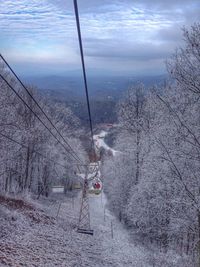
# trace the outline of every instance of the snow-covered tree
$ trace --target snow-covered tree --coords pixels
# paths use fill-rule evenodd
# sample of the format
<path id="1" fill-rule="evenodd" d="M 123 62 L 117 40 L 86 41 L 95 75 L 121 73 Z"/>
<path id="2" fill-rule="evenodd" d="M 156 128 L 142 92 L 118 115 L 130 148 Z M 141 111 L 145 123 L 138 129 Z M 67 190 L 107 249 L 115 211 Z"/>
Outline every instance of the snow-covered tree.
<path id="1" fill-rule="evenodd" d="M 3 192 L 22 193 L 27 192 L 32 192 L 39 195 L 43 194 L 48 196 L 50 187 L 55 180 L 67 183 L 74 178 L 74 174 L 77 170 L 76 166 L 77 160 L 71 155 L 75 152 L 82 161 L 86 159 L 86 154 L 79 139 L 81 131 L 79 121 L 68 107 L 53 102 L 47 101 L 43 98 L 39 96 L 38 90 L 30 86 L 28 88 L 30 95 L 20 85 L 18 81 L 14 79 L 5 66 L 2 63 L 0 69 L 1 74 L 15 89 L 24 100 L 30 108 L 23 103 L 9 87 L 3 79 L 0 79 L 0 120 L 0 140 L 1 148 L 0 152 L 1 156 L 0 171 L 1 178 L 0 183 L 0 190 Z M 33 100 L 32 97 L 36 99 L 62 136 L 62 138 L 44 115 Z M 38 119 L 37 115 L 57 138 L 57 141 Z M 75 151 L 71 151 L 71 147 Z M 13 140 L 18 142 L 17 144 Z"/>
<path id="2" fill-rule="evenodd" d="M 166 252 L 172 249 L 180 254 L 184 253 L 190 255 L 195 266 L 198 257 L 193 257 L 200 253 L 200 178 L 199 158 L 200 152 L 200 139 L 199 135 L 200 129 L 200 104 L 199 100 L 200 86 L 200 24 L 194 24 L 190 30 L 184 29 L 185 47 L 178 49 L 173 57 L 168 61 L 167 66 L 172 82 L 166 83 L 165 88 L 155 88 L 150 92 L 145 92 L 137 87 L 127 93 L 126 97 L 120 102 L 119 115 L 119 122 L 122 129 L 116 140 L 115 149 L 121 152 L 117 157 L 104 163 L 104 169 L 105 183 L 109 186 L 107 192 L 111 206 L 118 215 L 120 210 L 124 222 L 131 228 L 136 240 L 142 243 L 146 246 L 157 247 Z"/>

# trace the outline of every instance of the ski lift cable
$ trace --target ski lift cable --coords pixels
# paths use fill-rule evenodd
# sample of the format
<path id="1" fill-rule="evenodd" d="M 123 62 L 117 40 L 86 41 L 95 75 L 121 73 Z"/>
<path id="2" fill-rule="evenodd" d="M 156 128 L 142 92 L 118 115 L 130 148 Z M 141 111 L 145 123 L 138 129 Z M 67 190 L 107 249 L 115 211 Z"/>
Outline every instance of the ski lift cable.
<path id="1" fill-rule="evenodd" d="M 86 95 L 87 107 L 88 111 L 89 121 L 91 136 L 91 145 L 94 152 L 95 154 L 94 138 L 92 121 L 91 112 L 89 96 L 88 89 L 87 79 L 86 72 L 84 57 L 83 47 L 82 43 L 81 30 L 79 16 L 79 14 L 77 0 L 74 0 L 74 6 L 75 14 L 77 29 L 79 44 L 81 59 L 82 67 L 84 82 L 85 91 Z"/>
<path id="2" fill-rule="evenodd" d="M 54 129 L 55 129 L 58 134 L 62 139 L 64 142 L 69 148 L 77 158 L 80 162 L 81 161 L 77 154 L 76 153 L 70 145 L 59 131 L 55 125 L 53 123 L 46 113 L 37 101 L 32 95 L 24 84 L 14 71 L 9 64 L 2 55 L 1 53 L 0 56 L 0 57 L 12 73 L 18 81 L 20 84 L 25 90 L 37 106 L 49 122 Z"/>
<path id="3" fill-rule="evenodd" d="M 80 25 L 78 7 L 77 0 L 73 0 L 74 4 L 74 8 L 76 21 L 78 37 L 80 51 L 82 67 L 84 82 L 85 91 L 87 104 L 88 113 L 89 119 L 89 123 L 91 135 L 91 149 L 94 153 L 95 156 L 95 149 L 94 136 L 93 129 L 91 112 L 90 105 L 90 101 L 88 91 L 87 79 L 84 58 L 83 46 L 82 44 L 81 29 Z M 89 169 L 88 169 L 85 176 L 83 190 L 82 200 L 79 218 L 78 227 L 77 232 L 80 233 L 86 234 L 93 235 L 93 231 L 90 227 L 90 215 L 88 199 L 88 173 Z M 94 167 L 93 172 L 95 169 L 97 164 L 98 167 L 99 166 L 98 162 Z M 89 168 L 90 164 L 88 167 Z"/>
<path id="4" fill-rule="evenodd" d="M 67 167 L 58 162 L 46 156 L 38 151 L 34 149 L 33 148 L 33 152 L 48 160 L 49 161 L 53 162 L 55 164 L 60 166 L 64 168 L 65 168 Z M 27 146 L 16 140 L 11 137 L 8 136 L 0 132 L 0 136 L 1 136 L 7 139 L 12 142 L 17 144 L 22 147 L 28 149 L 28 146 Z"/>
<path id="5" fill-rule="evenodd" d="M 46 125 L 40 118 L 26 102 L 14 88 L 0 73 L 0 77 L 9 87 L 23 103 L 35 116 L 42 124 L 50 133 L 56 140 L 67 152 L 69 154 L 77 161 L 81 162 L 82 164 L 82 161 L 81 161 L 74 156 L 60 141 L 55 135 Z"/>

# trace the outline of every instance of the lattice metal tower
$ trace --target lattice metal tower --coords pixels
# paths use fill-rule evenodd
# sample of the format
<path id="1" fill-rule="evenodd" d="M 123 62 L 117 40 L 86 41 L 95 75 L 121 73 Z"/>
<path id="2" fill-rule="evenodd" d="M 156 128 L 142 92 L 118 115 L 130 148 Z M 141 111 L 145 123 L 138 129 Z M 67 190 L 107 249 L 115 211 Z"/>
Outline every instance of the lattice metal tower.
<path id="1" fill-rule="evenodd" d="M 86 174 L 84 181 L 82 196 L 82 199 L 80 213 L 79 218 L 78 227 L 77 231 L 80 233 L 88 234 L 93 235 L 93 231 L 90 226 L 90 217 L 89 206 L 88 189 L 88 175 Z"/>

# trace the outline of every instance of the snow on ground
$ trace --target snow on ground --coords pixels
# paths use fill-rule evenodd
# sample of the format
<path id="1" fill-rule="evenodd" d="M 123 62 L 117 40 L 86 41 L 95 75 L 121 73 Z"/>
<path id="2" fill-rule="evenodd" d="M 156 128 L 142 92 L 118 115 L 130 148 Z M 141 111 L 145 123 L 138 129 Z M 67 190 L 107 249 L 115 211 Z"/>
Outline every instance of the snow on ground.
<path id="1" fill-rule="evenodd" d="M 146 261 L 145 251 L 142 247 L 137 247 L 130 241 L 129 236 L 127 231 L 118 220 L 114 215 L 112 215 L 106 207 L 106 197 L 102 192 L 102 195 L 90 197 L 91 224 L 94 231 L 95 249 L 99 250 L 101 254 L 100 262 L 95 265 L 100 267 L 104 266 L 129 267 L 147 267 L 149 266 Z M 111 233 L 113 228 L 113 234 Z"/>
<path id="2" fill-rule="evenodd" d="M 0 244 L 0 267 L 8 266 L 13 267 L 23 266 L 30 267 L 52 267 L 56 266 L 63 267 L 107 267 L 111 266 L 116 267 L 120 266 L 135 267 L 149 267 L 145 262 L 145 253 L 143 249 L 139 247 L 135 247 L 129 240 L 127 232 L 112 214 L 106 209 L 105 220 L 104 222 L 104 214 L 105 196 L 90 196 L 91 218 L 91 224 L 94 231 L 94 236 L 90 236 L 76 233 L 76 229 L 80 206 L 80 193 L 77 197 L 72 198 L 61 196 L 58 198 L 35 201 L 22 207 L 13 206 L 3 201 L 0 202 L 0 231 L 1 235 Z M 113 239 L 111 235 L 111 220 L 113 224 Z"/>
<path id="3" fill-rule="evenodd" d="M 108 133 L 105 131 L 101 131 L 100 134 L 94 135 L 94 141 L 97 148 L 98 149 L 103 148 L 107 151 L 110 151 L 114 157 L 117 153 L 118 153 L 120 152 L 113 149 L 106 144 L 104 140 L 105 137 Z"/>

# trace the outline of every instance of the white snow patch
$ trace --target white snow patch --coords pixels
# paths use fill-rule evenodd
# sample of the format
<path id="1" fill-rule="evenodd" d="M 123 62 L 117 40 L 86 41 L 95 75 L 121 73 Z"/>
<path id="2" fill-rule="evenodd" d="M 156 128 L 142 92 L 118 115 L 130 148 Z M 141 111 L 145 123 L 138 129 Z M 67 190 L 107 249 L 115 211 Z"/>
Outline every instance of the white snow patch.
<path id="1" fill-rule="evenodd" d="M 98 196 L 90 196 L 90 206 L 91 224 L 94 231 L 94 238 L 95 242 L 94 251 L 95 254 L 101 251 L 101 253 L 97 259 L 97 262 L 95 266 L 101 267 L 105 266 L 126 267 L 151 267 L 147 262 L 147 258 L 145 249 L 141 247 L 137 247 L 131 242 L 127 231 L 118 220 L 106 207 L 106 203 L 107 201 L 105 196 L 102 192 L 102 194 Z M 111 224 L 113 229 L 113 238 L 112 233 Z"/>
<path id="2" fill-rule="evenodd" d="M 110 151 L 114 157 L 117 153 L 118 153 L 120 152 L 113 149 L 106 144 L 104 140 L 105 136 L 109 133 L 105 131 L 101 131 L 100 134 L 94 135 L 93 139 L 94 138 L 95 145 L 97 148 L 98 149 L 103 148 L 107 151 Z"/>

